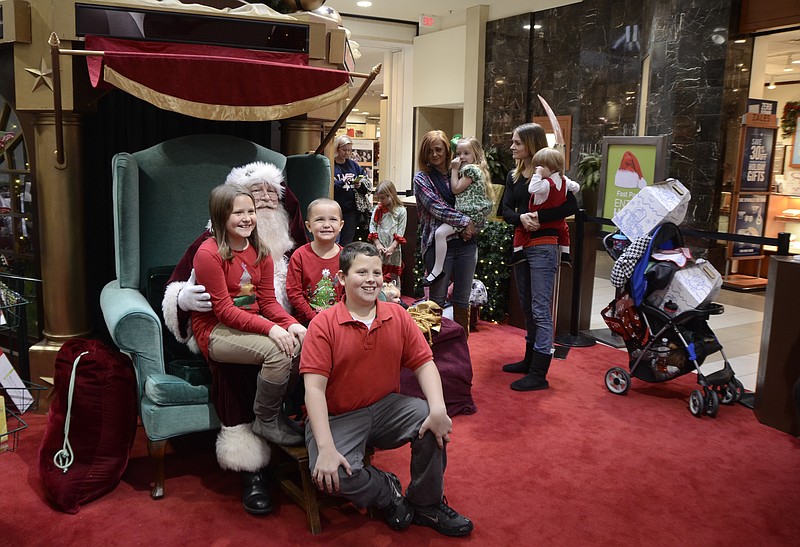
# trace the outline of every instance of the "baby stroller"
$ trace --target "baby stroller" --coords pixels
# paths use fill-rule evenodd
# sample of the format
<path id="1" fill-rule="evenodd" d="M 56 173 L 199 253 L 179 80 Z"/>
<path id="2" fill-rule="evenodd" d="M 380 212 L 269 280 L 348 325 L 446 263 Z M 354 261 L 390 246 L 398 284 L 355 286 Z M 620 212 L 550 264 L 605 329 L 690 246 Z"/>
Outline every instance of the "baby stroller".
<path id="1" fill-rule="evenodd" d="M 622 238 L 619 234 L 608 234 L 603 241 L 608 254 L 616 261 L 611 280 L 618 287 L 615 299 L 601 312 L 610 330 L 623 338 L 629 355 L 629 372 L 620 367 L 610 368 L 605 375 L 605 385 L 613 394 L 624 395 L 629 390 L 632 376 L 651 383 L 668 381 L 693 371 L 697 372 L 698 389 L 693 390 L 689 399 L 689 410 L 696 418 L 706 414 L 712 417 L 717 415 L 720 403 L 731 404 L 739 400 L 744 391 L 742 383 L 736 378 L 721 345 L 707 323 L 709 316 L 722 314 L 725 310 L 721 304 L 709 303 L 676 314 L 670 302 L 661 309 L 651 304 L 646 298 L 655 290 L 666 288 L 679 267 L 672 262 L 650 262 L 654 253 L 684 248 L 683 239 L 677 225 L 667 222 L 653 229 L 648 238 L 641 238 L 625 250 L 618 244 Z M 718 351 L 722 354 L 725 367 L 707 376 L 699 369 L 706 357 Z"/>

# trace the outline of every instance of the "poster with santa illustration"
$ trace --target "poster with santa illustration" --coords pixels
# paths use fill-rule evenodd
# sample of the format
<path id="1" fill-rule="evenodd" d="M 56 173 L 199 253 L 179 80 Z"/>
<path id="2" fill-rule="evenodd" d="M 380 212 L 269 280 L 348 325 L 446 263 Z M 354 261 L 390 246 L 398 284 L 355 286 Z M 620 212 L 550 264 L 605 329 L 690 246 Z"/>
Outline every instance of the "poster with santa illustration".
<path id="1" fill-rule="evenodd" d="M 638 194 L 641 189 L 658 181 L 665 180 L 664 164 L 666 141 L 664 137 L 604 137 L 600 190 L 598 202 L 598 215 L 605 218 L 611 218 Z"/>

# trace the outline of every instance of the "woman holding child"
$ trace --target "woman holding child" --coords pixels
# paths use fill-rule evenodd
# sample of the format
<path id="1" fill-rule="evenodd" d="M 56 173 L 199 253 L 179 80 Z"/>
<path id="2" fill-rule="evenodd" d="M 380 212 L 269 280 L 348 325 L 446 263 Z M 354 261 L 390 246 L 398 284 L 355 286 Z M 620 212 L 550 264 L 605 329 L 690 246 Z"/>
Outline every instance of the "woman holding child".
<path id="1" fill-rule="evenodd" d="M 423 135 L 418 156 L 419 171 L 414 176 L 414 193 L 416 198 L 421 236 L 421 250 L 426 269 L 432 272 L 435 260 L 435 232 L 440 225 L 447 224 L 456 228 L 457 232 L 447 240 L 446 253 L 442 273 L 433 280 L 429 287 L 430 298 L 443 308 L 448 287 L 452 277 L 454 286 L 452 295 L 454 320 L 464 328 L 465 333 L 469 333 L 469 298 L 477 261 L 476 225 L 470 217 L 455 208 L 456 199 L 450 185 L 451 157 L 450 141 L 444 132 L 435 129 Z"/>
<path id="2" fill-rule="evenodd" d="M 529 206 L 533 201 L 528 185 L 537 172 L 537 166 L 533 159 L 537 152 L 548 147 L 544 130 L 539 124 L 527 123 L 516 128 L 512 135 L 511 152 L 517 166 L 508 175 L 502 205 L 502 213 L 505 221 L 515 226 L 514 251 L 518 259 L 514 265 L 517 288 L 526 326 L 526 351 L 523 360 L 502 366 L 505 372 L 526 373 L 524 377 L 513 382 L 511 388 L 518 391 L 528 391 L 546 389 L 550 386 L 546 378 L 551 361 L 554 335 L 554 328 L 552 315 L 553 293 L 559 261 L 558 228 L 548 224 L 565 218 L 577 212 L 577 202 L 571 192 L 566 192 L 565 200 L 559 205 L 553 200 L 541 202 L 539 209 L 531 212 Z"/>

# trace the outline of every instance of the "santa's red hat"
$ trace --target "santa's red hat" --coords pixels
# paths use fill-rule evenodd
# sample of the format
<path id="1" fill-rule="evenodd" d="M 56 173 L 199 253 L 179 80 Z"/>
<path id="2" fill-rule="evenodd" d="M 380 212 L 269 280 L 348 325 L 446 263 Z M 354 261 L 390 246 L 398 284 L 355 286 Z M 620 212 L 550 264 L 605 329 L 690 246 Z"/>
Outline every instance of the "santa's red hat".
<path id="1" fill-rule="evenodd" d="M 625 151 L 621 160 L 620 166 L 615 176 L 614 182 L 615 186 L 625 188 L 641 188 L 646 186 L 646 181 L 643 176 L 641 168 L 637 157 L 630 151 Z"/>

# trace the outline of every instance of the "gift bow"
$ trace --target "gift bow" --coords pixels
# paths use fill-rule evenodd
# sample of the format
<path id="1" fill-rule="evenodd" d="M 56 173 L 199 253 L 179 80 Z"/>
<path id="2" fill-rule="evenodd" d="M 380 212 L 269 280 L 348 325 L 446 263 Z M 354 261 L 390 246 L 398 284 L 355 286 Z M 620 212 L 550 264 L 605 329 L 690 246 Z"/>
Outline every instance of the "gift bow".
<path id="1" fill-rule="evenodd" d="M 442 310 L 434 301 L 425 301 L 410 307 L 408 311 L 412 318 L 427 337 L 430 345 L 433 345 L 432 332 L 440 332 L 441 328 L 441 322 Z"/>

